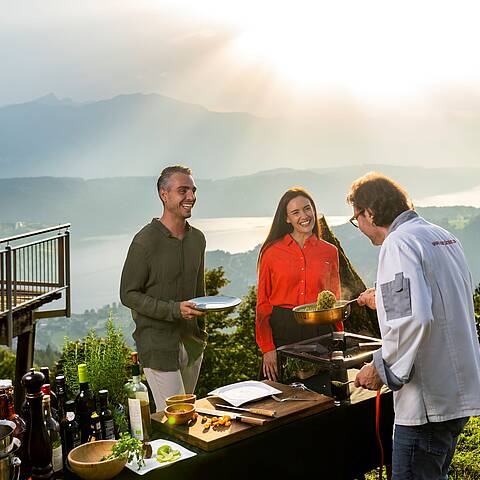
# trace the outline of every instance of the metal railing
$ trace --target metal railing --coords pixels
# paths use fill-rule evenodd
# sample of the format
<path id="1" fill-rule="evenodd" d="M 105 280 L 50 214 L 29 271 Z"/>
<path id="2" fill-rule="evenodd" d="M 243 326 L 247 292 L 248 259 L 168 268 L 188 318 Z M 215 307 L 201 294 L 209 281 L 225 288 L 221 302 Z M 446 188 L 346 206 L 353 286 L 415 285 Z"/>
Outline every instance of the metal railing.
<path id="1" fill-rule="evenodd" d="M 7 345 L 11 347 L 13 336 L 13 320 L 15 311 L 26 308 L 30 305 L 38 305 L 40 301 L 59 292 L 65 291 L 65 308 L 61 313 L 69 317 L 71 308 L 70 291 L 70 242 L 69 233 L 70 223 L 1 239 L 0 240 L 0 318 L 6 317 L 6 332 L 2 332 L 7 339 Z"/>

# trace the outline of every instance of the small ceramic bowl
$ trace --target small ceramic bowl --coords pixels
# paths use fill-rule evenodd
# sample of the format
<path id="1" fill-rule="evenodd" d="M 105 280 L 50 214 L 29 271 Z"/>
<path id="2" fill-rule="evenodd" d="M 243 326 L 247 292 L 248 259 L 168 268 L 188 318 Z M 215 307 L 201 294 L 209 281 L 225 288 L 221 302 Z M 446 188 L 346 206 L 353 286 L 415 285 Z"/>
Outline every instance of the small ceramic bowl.
<path id="1" fill-rule="evenodd" d="M 190 421 L 194 416 L 195 410 L 195 406 L 190 403 L 178 403 L 167 406 L 164 410 L 167 420 L 168 425 L 181 425 L 186 423 Z"/>
<path id="2" fill-rule="evenodd" d="M 194 394 L 178 394 L 180 395 L 175 395 L 167 398 L 165 401 L 166 405 L 169 406 L 175 404 L 181 403 L 185 403 L 194 404 L 196 400 L 196 395 Z"/>
<path id="3" fill-rule="evenodd" d="M 102 457 L 110 454 L 113 446 L 117 440 L 101 440 L 84 444 L 71 450 L 68 456 L 68 461 L 71 469 L 76 475 L 85 480 L 107 480 L 112 478 L 119 474 L 124 467 L 127 461 L 126 457 L 100 462 Z"/>

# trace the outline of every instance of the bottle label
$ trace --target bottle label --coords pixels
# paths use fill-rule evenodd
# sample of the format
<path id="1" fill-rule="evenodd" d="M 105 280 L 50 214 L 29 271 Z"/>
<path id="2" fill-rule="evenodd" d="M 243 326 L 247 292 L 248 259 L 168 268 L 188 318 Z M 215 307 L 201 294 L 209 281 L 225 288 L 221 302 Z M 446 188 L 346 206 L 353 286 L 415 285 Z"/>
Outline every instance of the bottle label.
<path id="1" fill-rule="evenodd" d="M 105 420 L 104 422 L 105 440 L 114 439 L 115 439 L 114 423 L 111 419 L 109 420 Z"/>
<path id="2" fill-rule="evenodd" d="M 128 403 L 130 423 L 130 427 L 132 436 L 142 441 L 144 436 L 142 420 L 140 399 L 133 399 L 129 398 Z"/>
<path id="3" fill-rule="evenodd" d="M 61 471 L 63 466 L 62 457 L 63 457 L 62 452 L 62 447 L 61 445 L 57 447 L 52 449 L 52 455 L 53 471 L 56 472 Z"/>
<path id="4" fill-rule="evenodd" d="M 75 418 L 75 413 L 70 411 L 66 413 L 66 417 L 68 420 L 69 421 L 73 421 Z"/>

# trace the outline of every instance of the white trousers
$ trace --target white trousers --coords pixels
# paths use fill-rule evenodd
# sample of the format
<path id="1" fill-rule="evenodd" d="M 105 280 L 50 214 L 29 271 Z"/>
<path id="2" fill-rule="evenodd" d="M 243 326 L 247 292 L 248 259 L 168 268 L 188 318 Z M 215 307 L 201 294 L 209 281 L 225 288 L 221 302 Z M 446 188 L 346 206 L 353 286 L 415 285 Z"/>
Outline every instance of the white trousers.
<path id="1" fill-rule="evenodd" d="M 203 358 L 203 354 L 190 366 L 188 366 L 188 355 L 182 342 L 179 351 L 179 363 L 180 369 L 175 371 L 164 371 L 148 368 L 143 369 L 154 398 L 157 412 L 163 411 L 165 407 L 165 399 L 173 395 L 189 393 L 193 393 L 197 382 Z"/>

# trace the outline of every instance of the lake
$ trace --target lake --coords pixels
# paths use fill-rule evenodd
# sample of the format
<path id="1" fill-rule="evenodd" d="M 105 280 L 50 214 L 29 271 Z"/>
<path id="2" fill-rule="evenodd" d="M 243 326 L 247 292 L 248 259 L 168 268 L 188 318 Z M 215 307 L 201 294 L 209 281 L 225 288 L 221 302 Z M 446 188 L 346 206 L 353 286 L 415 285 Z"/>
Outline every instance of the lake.
<path id="1" fill-rule="evenodd" d="M 135 232 L 128 234 L 92 237 L 72 242 L 71 257 L 72 311 L 76 313 L 82 313 L 86 309 L 96 308 L 119 301 L 118 295 L 120 275 L 128 248 Z M 265 239 L 272 221 L 272 217 L 238 217 L 234 218 L 218 218 L 198 219 L 192 218 L 191 224 L 203 231 L 206 237 L 208 251 L 217 250 L 223 250 L 232 253 L 238 253 L 253 249 Z M 331 226 L 339 225 L 347 222 L 350 217 L 346 216 L 326 216 L 327 223 Z"/>

